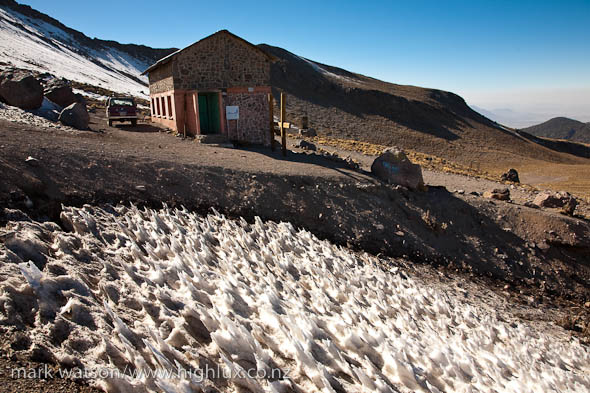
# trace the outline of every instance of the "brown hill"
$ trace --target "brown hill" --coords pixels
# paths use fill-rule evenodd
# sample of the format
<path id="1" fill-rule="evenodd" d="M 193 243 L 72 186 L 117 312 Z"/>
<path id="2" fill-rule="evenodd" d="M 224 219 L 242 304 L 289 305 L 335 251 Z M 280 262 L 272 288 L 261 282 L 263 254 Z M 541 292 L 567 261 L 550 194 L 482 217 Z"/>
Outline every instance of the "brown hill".
<path id="1" fill-rule="evenodd" d="M 556 117 L 543 123 L 526 128 L 522 130 L 536 136 L 549 138 L 570 140 L 585 143 L 590 143 L 590 123 L 585 123 L 572 119 L 564 117 Z"/>
<path id="2" fill-rule="evenodd" d="M 384 145 L 397 145 L 404 148 L 435 155 L 445 159 L 497 173 L 510 166 L 539 168 L 538 161 L 566 164 L 588 164 L 588 160 L 551 149 L 517 133 L 513 130 L 501 126 L 472 110 L 459 95 L 444 91 L 389 83 L 334 67 L 311 61 L 279 48 L 261 44 L 261 48 L 278 58 L 271 71 L 271 82 L 276 92 L 283 91 L 289 94 L 288 111 L 291 120 L 307 115 L 312 126 L 322 135 L 363 141 Z"/>

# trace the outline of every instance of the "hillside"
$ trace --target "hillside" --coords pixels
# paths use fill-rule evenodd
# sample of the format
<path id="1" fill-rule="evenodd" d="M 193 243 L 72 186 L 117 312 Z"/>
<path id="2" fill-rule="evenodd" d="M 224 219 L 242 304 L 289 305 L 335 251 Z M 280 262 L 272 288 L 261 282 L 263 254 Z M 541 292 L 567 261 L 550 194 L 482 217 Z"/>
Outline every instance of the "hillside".
<path id="1" fill-rule="evenodd" d="M 289 99 L 287 110 L 291 118 L 295 119 L 308 114 L 312 126 L 325 136 L 363 141 L 381 145 L 396 145 L 468 165 L 472 165 L 496 173 L 511 165 L 518 166 L 527 160 L 541 160 L 556 163 L 585 163 L 576 157 L 562 154 L 540 145 L 508 128 L 503 127 L 471 109 L 461 97 L 453 93 L 439 90 L 389 83 L 303 58 L 280 48 L 262 44 L 261 48 L 279 59 L 273 66 L 271 72 L 271 82 L 276 92 L 281 91 L 288 93 Z"/>
<path id="2" fill-rule="evenodd" d="M 562 117 L 557 117 L 540 124 L 522 129 L 526 132 L 539 137 L 570 140 L 573 141 L 585 143 L 590 143 L 590 123 L 584 123 L 573 119 Z"/>
<path id="3" fill-rule="evenodd" d="M 462 98 L 450 92 L 389 83 L 334 67 L 314 62 L 279 48 L 261 44 L 261 48 L 278 58 L 271 68 L 271 83 L 275 92 L 284 91 L 289 94 L 288 110 L 289 120 L 296 122 L 303 115 L 308 115 L 312 126 L 318 130 L 322 136 L 367 142 L 387 146 L 393 145 L 438 157 L 442 160 L 475 169 L 474 173 L 488 172 L 496 177 L 512 166 L 518 169 L 524 182 L 545 187 L 563 188 L 590 195 L 590 179 L 586 179 L 588 160 L 574 155 L 577 150 L 561 146 L 556 150 L 552 144 L 540 144 L 536 139 L 497 124 L 470 108 Z M 139 75 L 147 67 L 175 49 L 155 49 L 144 46 L 92 39 L 33 9 L 10 0 L 0 0 L 0 66 L 10 65 L 56 76 L 121 93 L 144 97 L 148 92 L 147 79 Z"/>
<path id="4" fill-rule="evenodd" d="M 78 82 L 104 87 L 117 92 L 131 94 L 137 96 L 145 96 L 148 92 L 147 78 L 139 75 L 143 70 L 160 58 L 170 53 L 176 49 L 155 49 L 140 45 L 128 44 L 89 38 L 84 34 L 65 26 L 58 21 L 25 5 L 21 5 L 12 0 L 0 0 L 0 65 L 8 65 L 54 75 Z"/>

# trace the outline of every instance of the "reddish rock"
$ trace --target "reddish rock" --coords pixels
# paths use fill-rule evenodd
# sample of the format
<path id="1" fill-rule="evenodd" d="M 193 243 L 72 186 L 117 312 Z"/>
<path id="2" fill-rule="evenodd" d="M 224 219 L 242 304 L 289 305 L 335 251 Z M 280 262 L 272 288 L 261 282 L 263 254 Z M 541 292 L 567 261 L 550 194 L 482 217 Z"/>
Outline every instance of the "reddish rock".
<path id="1" fill-rule="evenodd" d="M 76 102 L 77 102 L 76 96 L 73 92 L 71 87 L 66 81 L 57 80 L 49 83 L 45 88 L 44 95 L 51 101 L 59 105 L 64 108 Z"/>
<path id="2" fill-rule="evenodd" d="M 27 72 L 13 69 L 9 69 L 0 73 L 0 99 L 9 105 L 28 110 L 37 109 L 41 107 L 43 100 L 43 88 L 37 79 L 31 74 Z"/>

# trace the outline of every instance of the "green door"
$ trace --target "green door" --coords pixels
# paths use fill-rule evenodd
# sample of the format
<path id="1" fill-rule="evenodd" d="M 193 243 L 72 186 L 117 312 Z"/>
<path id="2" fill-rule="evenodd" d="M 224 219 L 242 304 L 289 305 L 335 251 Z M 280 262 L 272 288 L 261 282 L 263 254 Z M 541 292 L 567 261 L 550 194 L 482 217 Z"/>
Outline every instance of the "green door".
<path id="1" fill-rule="evenodd" d="M 219 108 L 218 93 L 198 93 L 199 117 L 201 134 L 215 134 L 220 133 L 220 115 Z"/>

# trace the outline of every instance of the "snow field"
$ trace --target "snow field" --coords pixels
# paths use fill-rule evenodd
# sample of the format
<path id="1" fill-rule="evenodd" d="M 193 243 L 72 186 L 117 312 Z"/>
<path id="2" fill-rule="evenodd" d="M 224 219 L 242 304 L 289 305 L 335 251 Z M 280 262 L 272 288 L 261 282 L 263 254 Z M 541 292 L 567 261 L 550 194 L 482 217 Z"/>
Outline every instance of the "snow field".
<path id="1" fill-rule="evenodd" d="M 298 391 L 313 392 L 579 392 L 590 391 L 590 352 L 576 340 L 548 333 L 522 322 L 508 322 L 489 306 L 473 304 L 452 290 L 442 290 L 388 268 L 376 258 L 366 255 L 356 255 L 286 223 L 233 221 L 216 213 L 204 217 L 182 210 L 165 208 L 157 210 L 118 207 L 105 210 L 89 206 L 78 208 L 64 207 L 61 224 L 71 232 L 64 232 L 56 224 L 19 221 L 8 223 L 13 231 L 0 255 L 7 262 L 0 265 L 0 323 L 26 326 L 35 345 L 44 345 L 61 364 L 95 367 L 165 370 L 222 367 L 238 375 L 245 370 L 283 370 L 287 378 L 213 378 L 204 380 L 163 374 L 101 379 L 95 382 L 110 392 L 190 392 L 214 385 L 221 391 L 282 392 Z M 26 258 L 45 265 L 42 271 Z"/>

